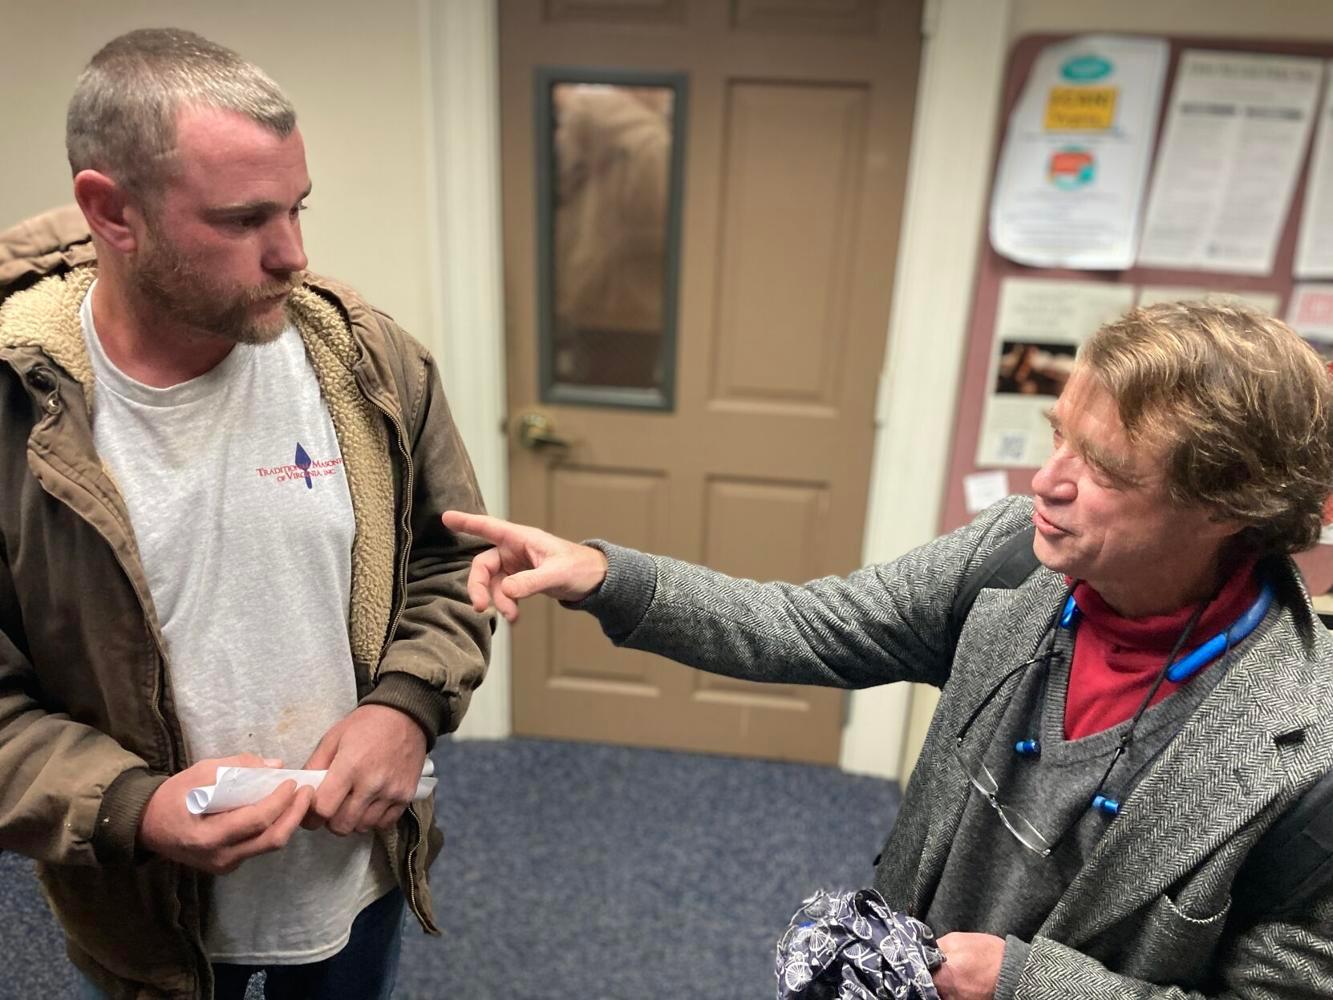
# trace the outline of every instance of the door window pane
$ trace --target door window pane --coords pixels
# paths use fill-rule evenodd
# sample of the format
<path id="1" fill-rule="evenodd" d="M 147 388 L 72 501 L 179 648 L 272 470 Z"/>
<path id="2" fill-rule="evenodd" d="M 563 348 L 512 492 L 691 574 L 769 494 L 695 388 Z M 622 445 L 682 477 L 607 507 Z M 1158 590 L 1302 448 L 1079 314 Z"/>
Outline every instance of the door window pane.
<path id="1" fill-rule="evenodd" d="M 539 127 L 538 200 L 541 239 L 541 394 L 544 401 L 670 408 L 674 394 L 676 288 L 679 243 L 680 143 L 683 80 L 646 79 L 640 74 L 567 74 L 539 73 Z"/>

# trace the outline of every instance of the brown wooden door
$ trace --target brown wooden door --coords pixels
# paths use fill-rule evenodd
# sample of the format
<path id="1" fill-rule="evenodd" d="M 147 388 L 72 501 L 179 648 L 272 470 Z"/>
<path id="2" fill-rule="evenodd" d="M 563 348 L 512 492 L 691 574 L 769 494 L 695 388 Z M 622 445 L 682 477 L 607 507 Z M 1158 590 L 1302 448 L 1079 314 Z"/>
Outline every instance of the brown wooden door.
<path id="1" fill-rule="evenodd" d="M 800 581 L 850 570 L 859 564 L 871 459 L 876 389 L 888 321 L 920 46 L 920 4 L 914 0 L 640 0 L 501 0 L 500 11 L 502 143 L 512 518 L 574 538 L 600 537 L 758 579 Z M 748 684 L 692 671 L 645 654 L 611 648 L 590 616 L 565 613 L 550 602 L 533 602 L 513 636 L 513 704 L 515 733 L 833 763 L 838 758 L 843 696 L 826 689 Z M 588 170 L 567 151 L 568 133 L 536 135 L 539 104 L 568 131 L 566 92 L 536 85 L 553 68 L 681 74 L 686 95 L 673 106 L 684 139 L 677 290 L 634 312 L 642 277 L 630 238 L 618 236 L 599 293 L 602 305 L 571 306 L 570 280 L 537 263 L 543 229 L 554 254 L 570 256 L 568 222 L 539 224 L 539 184 L 546 183 L 552 212 L 591 218 L 570 196 Z M 579 394 L 541 389 L 543 364 L 553 382 L 665 384 L 670 410 L 571 400 Z M 562 340 L 542 354 L 543 314 L 582 309 L 577 342 Z M 566 446 L 522 447 L 519 428 L 536 414 Z M 676 348 L 652 357 L 665 340 L 642 334 L 675 308 Z M 558 148 L 544 179 L 537 168 L 539 141 Z M 639 170 L 637 186 L 670 189 L 659 175 Z M 635 141 L 639 149 L 661 146 L 661 130 Z M 628 96 L 653 105 L 654 94 L 636 91 Z"/>

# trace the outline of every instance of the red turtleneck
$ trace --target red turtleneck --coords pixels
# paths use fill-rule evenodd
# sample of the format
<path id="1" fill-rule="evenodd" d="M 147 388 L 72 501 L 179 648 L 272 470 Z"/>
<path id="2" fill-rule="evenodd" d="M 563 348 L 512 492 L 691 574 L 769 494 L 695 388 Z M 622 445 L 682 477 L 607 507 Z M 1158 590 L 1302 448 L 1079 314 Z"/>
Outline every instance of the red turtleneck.
<path id="1" fill-rule="evenodd" d="M 1087 583 L 1079 583 L 1073 592 L 1080 614 L 1075 640 L 1064 718 L 1065 739 L 1072 740 L 1095 734 L 1131 718 L 1156 677 L 1196 607 L 1191 604 L 1172 613 L 1133 619 L 1120 616 Z M 1179 658 L 1231 626 L 1258 597 L 1260 587 L 1253 571 L 1254 558 L 1241 565 L 1202 614 Z M 1153 697 L 1154 705 L 1182 686 L 1165 680 Z"/>

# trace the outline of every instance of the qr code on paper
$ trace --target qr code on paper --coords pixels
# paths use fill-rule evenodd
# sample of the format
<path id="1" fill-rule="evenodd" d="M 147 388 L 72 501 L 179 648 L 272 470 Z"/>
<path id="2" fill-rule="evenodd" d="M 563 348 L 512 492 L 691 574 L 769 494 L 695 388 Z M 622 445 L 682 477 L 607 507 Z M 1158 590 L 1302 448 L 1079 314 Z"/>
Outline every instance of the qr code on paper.
<path id="1" fill-rule="evenodd" d="M 1005 432 L 1000 434 L 998 439 L 997 456 L 999 460 L 1018 462 L 1023 460 L 1027 452 L 1028 436 L 1025 432 Z"/>

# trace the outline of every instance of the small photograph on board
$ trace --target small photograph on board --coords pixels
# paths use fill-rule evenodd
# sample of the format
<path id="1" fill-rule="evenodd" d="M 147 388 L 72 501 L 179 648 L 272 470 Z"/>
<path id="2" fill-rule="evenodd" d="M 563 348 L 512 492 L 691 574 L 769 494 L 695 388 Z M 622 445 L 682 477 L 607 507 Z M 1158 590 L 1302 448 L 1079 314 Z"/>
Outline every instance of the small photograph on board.
<path id="1" fill-rule="evenodd" d="M 1133 303 L 1135 288 L 1129 284 L 1011 277 L 1002 280 L 993 331 L 992 352 L 976 460 L 977 467 L 1037 468 L 1050 456 L 1051 434 L 1046 412 L 1060 393 L 1073 366 L 1079 345 L 1103 324 L 1123 314 Z"/>
<path id="2" fill-rule="evenodd" d="M 1073 367 L 1077 350 L 1076 345 L 1012 341 L 1006 340 L 1001 342 L 994 392 L 1000 394 L 1036 395 L 1059 397 Z"/>

